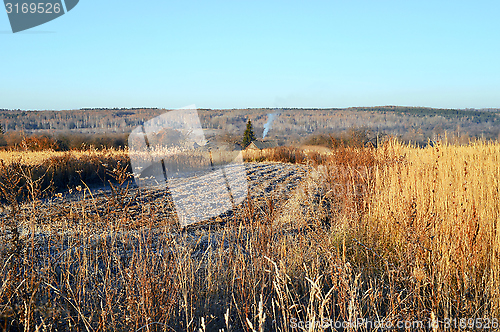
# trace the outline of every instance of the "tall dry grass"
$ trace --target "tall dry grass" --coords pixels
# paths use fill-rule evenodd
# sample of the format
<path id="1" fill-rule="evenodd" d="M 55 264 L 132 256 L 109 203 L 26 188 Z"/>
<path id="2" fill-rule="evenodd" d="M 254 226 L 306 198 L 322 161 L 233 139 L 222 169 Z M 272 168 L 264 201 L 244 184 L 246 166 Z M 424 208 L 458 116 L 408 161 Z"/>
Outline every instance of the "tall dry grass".
<path id="1" fill-rule="evenodd" d="M 242 151 L 244 161 L 255 162 L 269 161 L 298 164 L 312 162 L 316 164 L 323 164 L 328 158 L 326 157 L 327 153 L 322 153 L 315 151 L 309 151 L 303 148 L 281 146 L 281 147 L 272 148 L 260 150 L 255 150 L 247 149 Z"/>
<path id="2" fill-rule="evenodd" d="M 106 200 L 98 200 L 87 191 L 88 201 L 60 201 L 56 197 L 48 209 L 40 198 L 40 186 L 27 173 L 15 168 L 3 168 L 2 193 L 4 201 L 0 255 L 0 325 L 4 330 L 49 331 L 323 331 L 330 321 L 355 321 L 362 318 L 389 322 L 438 319 L 443 329 L 446 318 L 498 318 L 498 216 L 499 144 L 477 144 L 466 146 L 440 145 L 419 149 L 392 141 L 379 148 L 339 148 L 319 162 L 308 159 L 309 175 L 297 188 L 294 195 L 286 201 L 272 195 L 249 199 L 228 218 L 204 226 L 179 230 L 174 219 L 164 214 L 166 197 L 147 191 L 134 191 L 126 186 L 129 171 L 126 166 L 108 170 L 118 184 Z M 29 193 L 30 201 L 19 203 L 13 190 L 21 186 Z M 92 202 L 105 205 L 100 210 Z M 18 183 L 13 180 L 23 177 L 25 181 Z M 405 330 L 425 329 L 413 326 Z M 472 330 L 458 327 L 450 330 Z M 357 330 L 369 330 L 366 325 Z"/>
<path id="3" fill-rule="evenodd" d="M 87 149 L 64 151 L 45 150 L 41 151 L 19 150 L 0 150 L 0 160 L 6 165 L 16 162 L 21 162 L 22 164 L 35 166 L 36 165 L 40 165 L 51 159 L 64 158 L 62 157 L 70 156 L 75 159 L 84 159 L 88 158 L 99 159 L 104 162 L 105 160 L 114 159 L 122 159 L 128 155 L 128 150 L 124 149 L 117 149 L 111 148 L 99 150 L 89 146 Z"/>
<path id="4" fill-rule="evenodd" d="M 92 148 L 85 150 L 77 150 L 62 152 L 50 150 L 38 151 L 0 151 L 0 183 L 6 182 L 6 177 L 10 177 L 12 173 L 18 173 L 19 186 L 26 185 L 26 178 L 29 172 L 30 181 L 40 180 L 39 181 L 44 193 L 52 193 L 58 191 L 67 190 L 83 184 L 84 183 L 90 186 L 98 186 L 109 185 L 109 181 L 114 181 L 113 177 L 109 175 L 109 170 L 115 169 L 121 165 L 129 165 L 128 151 L 121 149 L 105 149 L 99 150 Z M 22 190 L 19 194 L 26 194 L 26 190 Z"/>
<path id="5" fill-rule="evenodd" d="M 375 182 L 367 214 L 358 226 L 359 235 L 366 244 L 381 254 L 383 258 L 398 267 L 399 272 L 411 278 L 411 282 L 406 283 L 408 300 L 415 303 L 415 310 L 431 310 L 441 317 L 472 317 L 481 313 L 484 317 L 497 316 L 500 312 L 500 268 L 499 225 L 500 195 L 499 191 L 500 169 L 500 144 L 478 142 L 465 146 L 458 146 L 438 144 L 433 147 L 420 149 L 394 144 L 390 147 L 402 160 L 377 169 L 374 178 Z M 378 150 L 376 156 L 384 158 L 386 150 Z"/>

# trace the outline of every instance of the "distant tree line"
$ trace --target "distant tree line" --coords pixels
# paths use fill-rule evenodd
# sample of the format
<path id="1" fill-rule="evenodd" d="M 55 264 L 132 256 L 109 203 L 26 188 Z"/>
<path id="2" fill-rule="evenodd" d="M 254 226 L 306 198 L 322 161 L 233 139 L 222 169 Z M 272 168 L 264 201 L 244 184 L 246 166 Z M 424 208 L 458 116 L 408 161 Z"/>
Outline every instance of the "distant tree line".
<path id="1" fill-rule="evenodd" d="M 495 121 L 496 115 L 491 112 L 499 112 L 500 109 L 477 110 L 473 109 L 441 109 L 418 107 L 411 107 L 390 106 L 386 107 L 367 107 L 349 108 L 352 110 L 368 112 L 378 112 L 382 113 L 391 112 L 404 116 L 409 115 L 419 117 L 427 117 L 440 116 L 449 119 L 466 119 L 478 123 L 491 121 Z"/>
<path id="2" fill-rule="evenodd" d="M 248 118 L 252 121 L 253 133 L 257 139 L 262 137 L 263 129 L 270 113 L 279 112 L 266 139 L 274 140 L 283 145 L 302 142 L 307 137 L 321 135 L 341 137 L 353 129 L 366 128 L 376 136 L 389 135 L 399 137 L 404 141 L 411 141 L 424 145 L 429 139 L 434 140 L 446 135 L 453 136 L 465 141 L 472 138 L 498 139 L 500 135 L 500 109 L 473 110 L 439 109 L 420 107 L 382 106 L 381 107 L 333 108 L 328 109 L 264 108 L 220 110 L 199 109 L 200 120 L 208 139 L 212 136 L 243 137 Z M 146 121 L 168 111 L 164 109 L 150 108 L 122 108 L 118 109 L 86 109 L 62 111 L 36 111 L 0 110 L 0 124 L 5 131 L 4 140 L 14 141 L 8 137 L 17 135 L 10 133 L 21 133 L 26 136 L 37 135 L 44 135 L 58 139 L 65 136 L 75 136 L 68 140 L 78 142 L 83 137 L 111 137 L 125 135 Z M 73 146 L 78 144 L 64 144 L 62 140 L 60 145 Z M 6 143 L 0 139 L 0 144 Z"/>

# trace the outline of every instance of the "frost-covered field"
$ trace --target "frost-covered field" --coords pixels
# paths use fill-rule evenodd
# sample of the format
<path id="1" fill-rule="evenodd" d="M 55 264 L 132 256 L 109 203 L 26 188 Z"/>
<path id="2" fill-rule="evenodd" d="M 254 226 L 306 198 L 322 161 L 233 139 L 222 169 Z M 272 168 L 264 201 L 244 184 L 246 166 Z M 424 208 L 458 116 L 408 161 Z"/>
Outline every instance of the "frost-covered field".
<path id="1" fill-rule="evenodd" d="M 43 238 L 54 235 L 69 237 L 76 235 L 82 242 L 82 231 L 94 238 L 100 234 L 107 236 L 114 231 L 123 232 L 140 230 L 146 227 L 158 230 L 165 226 L 179 229 L 178 215 L 170 193 L 171 189 L 153 187 L 147 188 L 138 188 L 133 181 L 129 181 L 120 186 L 92 188 L 81 186 L 50 198 L 22 204 L 16 220 L 21 238 L 25 239 L 33 234 L 37 237 Z M 221 186 L 221 181 L 211 173 L 186 181 L 175 179 L 169 182 L 179 192 L 186 193 L 182 202 L 186 210 L 196 210 L 200 215 L 201 222 L 191 224 L 188 228 L 190 233 L 199 228 L 204 229 L 224 223 L 234 221 L 248 204 L 249 199 L 257 206 L 271 203 L 281 207 L 306 174 L 307 166 L 278 163 L 245 163 L 248 197 L 228 211 L 216 207 L 222 197 L 227 196 L 227 188 Z M 4 225 L 11 221 L 12 216 L 6 208 L 0 215 Z M 213 210 L 207 209 L 206 201 L 212 202 Z M 228 177 L 232 176 L 230 167 L 226 172 Z M 203 218 L 204 213 L 209 217 Z M 110 222 L 114 227 L 109 227 Z"/>
<path id="2" fill-rule="evenodd" d="M 138 188 L 133 181 L 127 180 L 121 185 L 91 189 L 83 185 L 49 198 L 27 202 L 20 205 L 18 211 L 13 211 L 5 207 L 1 214 L 3 229 L 1 241 L 2 252 L 14 252 L 19 245 L 19 255 L 28 255 L 32 263 L 30 271 L 41 277 L 41 271 L 51 271 L 50 275 L 43 275 L 45 289 L 57 298 L 57 302 L 52 301 L 52 310 L 59 310 L 62 320 L 74 319 L 73 324 L 87 326 L 83 315 L 93 315 L 89 312 L 71 318 L 69 312 L 76 310 L 68 295 L 63 296 L 62 292 L 75 288 L 79 289 L 82 302 L 78 305 L 90 304 L 98 294 L 106 291 L 102 277 L 106 274 L 115 281 L 110 286 L 117 293 L 125 292 L 123 275 L 118 275 L 121 264 L 129 265 L 139 258 L 144 264 L 157 264 L 159 259 L 171 259 L 173 255 L 189 255 L 190 259 L 206 266 L 207 253 L 234 250 L 248 255 L 248 244 L 242 243 L 244 239 L 249 242 L 251 234 L 250 230 L 241 228 L 272 209 L 279 209 L 306 175 L 306 166 L 278 163 L 244 163 L 248 196 L 232 209 L 185 228 L 180 227 L 170 191 L 159 188 Z M 169 181 L 170 185 L 174 184 L 177 191 L 184 191 L 189 199 L 184 208 L 200 210 L 197 204 L 210 199 L 217 205 L 217 194 L 225 194 L 219 183 L 210 172 L 184 184 L 177 179 Z M 0 307 L 0 317 L 8 317 L 16 308 Z M 214 212 L 201 209 L 202 213 L 213 216 Z M 77 280 L 82 272 L 86 275 L 85 280 Z M 199 186 L 199 180 L 213 185 Z M 149 253 L 143 252 L 137 252 L 142 246 Z M 226 172 L 227 177 L 231 177 L 231 167 Z M 168 273 L 169 268 L 165 267 L 162 273 Z M 200 187 L 208 190 L 197 192 Z M 48 306 L 42 299 L 41 306 Z M 27 253 L 27 244 L 31 249 Z M 64 279 L 71 283 L 65 284 Z"/>
<path id="3" fill-rule="evenodd" d="M 139 189 L 125 176 L 127 169 L 121 163 L 108 170 L 121 186 L 89 189 L 84 185 L 42 200 L 29 198 L 18 205 L 6 189 L 13 178 L 4 175 L 0 188 L 4 199 L 1 217 L 0 266 L 0 325 L 8 330 L 94 331 L 293 331 L 298 322 L 384 321 L 387 326 L 403 321 L 440 321 L 452 317 L 489 318 L 491 327 L 500 314 L 498 258 L 500 251 L 498 224 L 499 212 L 499 144 L 472 144 L 468 146 L 438 145 L 421 149 L 391 141 L 379 148 L 338 148 L 319 162 L 312 160 L 306 166 L 268 162 L 245 164 L 249 196 L 231 210 L 184 228 L 180 227 L 174 202 L 168 192 L 157 188 Z M 186 209 L 196 209 L 198 200 L 212 199 L 228 188 L 210 174 L 199 174 L 199 180 L 208 186 L 180 183 L 177 189 L 186 192 Z M 221 211 L 215 206 L 213 212 L 206 204 L 200 215 Z M 325 325 L 309 325 L 309 331 L 322 331 Z M 35 191 L 36 183 L 28 181 L 27 194 Z M 210 190 L 195 192 L 204 186 Z"/>

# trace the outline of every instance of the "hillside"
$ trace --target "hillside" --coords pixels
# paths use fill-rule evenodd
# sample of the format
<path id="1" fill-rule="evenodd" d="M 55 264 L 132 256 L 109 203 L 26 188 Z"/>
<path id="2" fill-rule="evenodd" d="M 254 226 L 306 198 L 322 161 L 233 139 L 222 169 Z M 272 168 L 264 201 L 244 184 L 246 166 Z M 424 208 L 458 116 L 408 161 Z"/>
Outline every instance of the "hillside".
<path id="1" fill-rule="evenodd" d="M 243 135 L 247 117 L 252 120 L 257 138 L 262 136 L 264 126 L 270 113 L 278 113 L 269 133 L 269 138 L 276 139 L 283 144 L 298 141 L 310 135 L 339 133 L 358 128 L 370 131 L 373 135 L 377 134 L 398 136 L 405 141 L 423 142 L 445 134 L 458 137 L 467 138 L 481 137 L 489 139 L 497 139 L 500 133 L 500 109 L 440 109 L 417 107 L 385 106 L 381 107 L 362 107 L 339 109 L 292 109 L 288 108 L 272 109 L 268 108 L 219 110 L 201 109 L 199 111 L 201 121 L 207 135 Z M 6 132 L 21 131 L 27 134 L 37 133 L 42 134 L 74 133 L 97 134 L 126 134 L 143 122 L 167 111 L 163 109 L 89 109 L 54 111 L 38 111 L 0 110 L 0 123 Z"/>

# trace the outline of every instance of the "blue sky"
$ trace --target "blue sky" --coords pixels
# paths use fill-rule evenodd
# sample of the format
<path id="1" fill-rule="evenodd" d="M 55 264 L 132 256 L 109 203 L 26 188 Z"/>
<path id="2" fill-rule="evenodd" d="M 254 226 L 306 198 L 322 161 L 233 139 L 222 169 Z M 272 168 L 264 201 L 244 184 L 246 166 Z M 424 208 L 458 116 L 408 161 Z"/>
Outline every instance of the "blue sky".
<path id="1" fill-rule="evenodd" d="M 60 18 L 25 32 L 12 34 L 6 12 L 0 16 L 0 108 L 41 109 L 68 109 L 88 107 L 154 107 L 175 108 L 193 104 L 205 108 L 281 107 L 336 107 L 390 105 L 401 105 L 458 108 L 500 107 L 500 1 L 409 1 L 304 1 L 188 1 L 151 1 L 81 0 L 74 9 Z"/>

